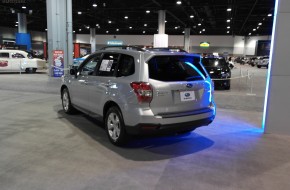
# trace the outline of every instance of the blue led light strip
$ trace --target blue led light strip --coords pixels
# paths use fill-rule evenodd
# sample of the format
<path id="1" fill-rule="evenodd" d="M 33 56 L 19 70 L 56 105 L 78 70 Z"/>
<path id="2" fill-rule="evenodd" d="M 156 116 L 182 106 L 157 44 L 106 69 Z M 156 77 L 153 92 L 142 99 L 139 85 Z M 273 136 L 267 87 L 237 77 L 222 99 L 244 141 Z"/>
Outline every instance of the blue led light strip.
<path id="1" fill-rule="evenodd" d="M 267 111 L 268 102 L 268 99 L 270 95 L 269 92 L 270 94 L 269 90 L 270 82 L 272 62 L 273 59 L 272 59 L 274 48 L 276 28 L 277 14 L 280 1 L 281 0 L 276 0 L 275 3 L 275 11 L 273 17 L 274 15 L 273 22 L 272 34 L 271 41 L 271 45 L 268 69 L 266 85 L 265 95 L 264 108 L 263 113 L 262 128 L 265 133 L 265 126 L 268 109 Z"/>

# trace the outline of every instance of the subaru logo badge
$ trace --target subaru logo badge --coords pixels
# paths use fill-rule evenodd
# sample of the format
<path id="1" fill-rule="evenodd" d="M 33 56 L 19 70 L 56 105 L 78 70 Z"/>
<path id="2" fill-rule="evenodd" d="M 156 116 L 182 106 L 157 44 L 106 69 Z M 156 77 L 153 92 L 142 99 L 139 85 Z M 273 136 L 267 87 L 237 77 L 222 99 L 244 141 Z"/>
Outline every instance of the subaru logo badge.
<path id="1" fill-rule="evenodd" d="M 185 97 L 189 97 L 190 95 L 190 93 L 185 93 Z"/>
<path id="2" fill-rule="evenodd" d="M 188 88 L 192 88 L 193 86 L 191 83 L 187 83 L 186 86 Z"/>

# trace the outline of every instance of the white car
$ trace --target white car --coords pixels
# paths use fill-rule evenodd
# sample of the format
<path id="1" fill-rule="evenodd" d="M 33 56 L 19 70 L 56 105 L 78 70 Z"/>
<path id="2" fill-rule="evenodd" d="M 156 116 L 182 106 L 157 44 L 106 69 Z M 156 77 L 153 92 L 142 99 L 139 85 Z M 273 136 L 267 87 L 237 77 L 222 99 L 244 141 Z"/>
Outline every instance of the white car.
<path id="1" fill-rule="evenodd" d="M 45 69 L 46 67 L 46 61 L 41 59 L 35 58 L 33 58 L 31 54 L 27 52 L 20 50 L 10 50 L 2 49 L 4 50 L 0 50 L 0 72 L 13 72 L 24 71 L 28 73 L 35 73 L 37 69 Z"/>
<path id="2" fill-rule="evenodd" d="M 265 56 L 260 59 L 259 60 L 257 63 L 257 67 L 259 68 L 264 67 L 268 68 L 269 62 L 269 57 L 267 56 Z"/>

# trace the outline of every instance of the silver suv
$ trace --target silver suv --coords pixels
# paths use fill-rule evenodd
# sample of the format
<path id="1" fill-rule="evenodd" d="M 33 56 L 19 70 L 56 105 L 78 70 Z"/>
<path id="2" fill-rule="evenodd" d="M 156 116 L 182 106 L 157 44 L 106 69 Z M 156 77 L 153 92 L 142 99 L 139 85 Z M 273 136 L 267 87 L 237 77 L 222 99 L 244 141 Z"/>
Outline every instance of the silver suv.
<path id="1" fill-rule="evenodd" d="M 200 56 L 181 52 L 142 51 L 133 49 L 127 50 L 118 49 L 120 50 L 101 50 L 89 56 L 78 68 L 70 70 L 70 75 L 65 75 L 62 80 L 61 93 L 62 105 L 65 112 L 69 114 L 77 109 L 94 117 L 101 118 L 104 122 L 107 134 L 111 142 L 116 145 L 122 145 L 127 139 L 128 135 L 136 134 L 169 132 L 173 133 L 178 132 L 185 132 L 193 130 L 198 127 L 207 125 L 211 123 L 215 117 L 215 113 L 216 109 L 213 97 L 213 84 L 208 74 L 200 62 Z"/>

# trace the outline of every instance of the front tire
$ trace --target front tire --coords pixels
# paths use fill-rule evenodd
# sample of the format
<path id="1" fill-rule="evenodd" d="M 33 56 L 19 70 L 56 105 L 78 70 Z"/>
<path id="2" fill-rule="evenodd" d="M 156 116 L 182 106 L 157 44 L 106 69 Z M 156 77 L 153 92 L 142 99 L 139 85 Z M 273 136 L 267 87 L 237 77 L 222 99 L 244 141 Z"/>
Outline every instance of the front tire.
<path id="1" fill-rule="evenodd" d="M 27 73 L 36 73 L 37 68 L 26 68 L 25 71 Z"/>
<path id="2" fill-rule="evenodd" d="M 230 90 L 230 85 L 229 85 L 224 88 L 226 90 Z"/>
<path id="3" fill-rule="evenodd" d="M 127 140 L 127 136 L 123 119 L 121 112 L 116 106 L 109 108 L 109 109 L 106 114 L 105 119 L 105 126 L 108 137 L 112 144 L 119 146 L 125 144 L 125 143 Z"/>
<path id="4" fill-rule="evenodd" d="M 64 88 L 62 91 L 61 97 L 62 101 L 62 105 L 64 112 L 68 114 L 72 114 L 75 113 L 75 108 L 72 106 L 70 97 L 69 92 L 67 88 Z"/>

